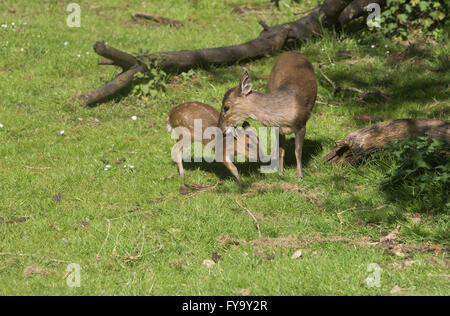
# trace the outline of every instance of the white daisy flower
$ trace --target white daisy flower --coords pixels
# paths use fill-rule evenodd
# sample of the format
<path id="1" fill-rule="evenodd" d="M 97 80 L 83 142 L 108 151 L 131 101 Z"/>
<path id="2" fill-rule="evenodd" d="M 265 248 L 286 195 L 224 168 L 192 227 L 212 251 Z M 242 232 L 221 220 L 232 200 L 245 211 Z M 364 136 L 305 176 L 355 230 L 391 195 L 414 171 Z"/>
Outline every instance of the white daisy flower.
<path id="1" fill-rule="evenodd" d="M 137 116 L 132 116 L 131 119 L 135 121 L 136 119 L 137 121 Z"/>

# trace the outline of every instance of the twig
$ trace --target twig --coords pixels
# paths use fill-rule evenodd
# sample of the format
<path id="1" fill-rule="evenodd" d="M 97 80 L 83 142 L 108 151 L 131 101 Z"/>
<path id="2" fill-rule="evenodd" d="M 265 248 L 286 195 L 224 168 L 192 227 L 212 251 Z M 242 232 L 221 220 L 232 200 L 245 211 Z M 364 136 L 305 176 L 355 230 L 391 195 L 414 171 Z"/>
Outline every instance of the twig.
<path id="1" fill-rule="evenodd" d="M 102 59 L 101 63 L 112 65 L 111 61 L 119 65 L 123 62 L 127 65 L 118 80 L 115 79 L 103 87 L 83 95 L 79 99 L 81 106 L 90 106 L 102 101 L 112 98 L 123 88 L 130 86 L 133 78 L 136 73 L 149 71 L 145 65 L 157 63 L 159 68 L 167 72 L 177 73 L 198 67 L 203 68 L 213 66 L 231 65 L 246 60 L 253 60 L 269 56 L 282 49 L 292 42 L 299 44 L 314 36 L 319 36 L 323 29 L 336 25 L 339 14 L 352 0 L 327 1 L 307 15 L 295 21 L 272 26 L 266 31 L 261 32 L 255 39 L 236 45 L 200 49 L 153 53 L 140 56 L 132 56 L 123 52 L 119 55 L 111 52 L 121 52 L 101 42 L 97 43 L 94 49 L 99 56 L 112 60 L 108 61 Z M 127 55 L 132 58 L 125 58 L 131 62 L 125 61 L 123 57 Z M 133 65 L 140 67 L 130 71 Z M 96 49 L 102 47 L 107 49 Z"/>
<path id="2" fill-rule="evenodd" d="M 149 290 L 148 295 L 149 296 L 150 296 L 153 288 L 156 282 L 155 278 L 156 280 L 156 277 L 154 273 L 153 274 L 152 280 L 153 282 Z"/>
<path id="3" fill-rule="evenodd" d="M 142 243 L 140 251 L 138 255 L 136 256 L 128 256 L 124 259 L 129 260 L 136 260 L 142 257 L 143 250 L 145 243 L 145 225 L 143 226 L 142 239 Z"/>
<path id="4" fill-rule="evenodd" d="M 42 170 L 47 170 L 52 168 L 50 167 L 35 167 L 24 165 L 23 167 L 27 169 Z"/>
<path id="5" fill-rule="evenodd" d="M 110 233 L 111 223 L 109 219 L 105 220 L 108 222 L 108 228 L 107 235 L 100 249 L 96 255 L 96 258 L 99 259 L 100 257 L 99 255 L 101 251 L 105 245 L 109 237 Z"/>
<path id="6" fill-rule="evenodd" d="M 330 103 L 317 100 L 316 101 L 317 104 L 321 104 L 332 107 L 339 107 L 336 105 L 330 104 Z"/>
<path id="7" fill-rule="evenodd" d="M 264 31 L 269 31 L 269 27 L 270 28 L 263 20 L 260 20 L 258 23 L 263 27 Z"/>
<path id="8" fill-rule="evenodd" d="M 46 259 L 46 258 L 41 256 L 37 254 L 33 254 L 19 253 L 12 253 L 2 252 L 1 251 L 0 256 L 6 256 L 23 257 L 36 257 Z M 56 259 L 48 259 L 51 264 L 51 262 L 58 263 L 67 263 L 67 261 Z"/>
<path id="9" fill-rule="evenodd" d="M 352 208 L 339 212 L 336 214 L 339 219 L 340 223 L 340 234 L 342 234 L 343 230 L 343 226 L 344 222 L 342 217 L 341 215 L 346 212 L 351 210 L 355 210 L 356 208 L 357 207 L 352 207 Z"/>
<path id="10" fill-rule="evenodd" d="M 374 89 L 375 90 L 364 90 L 353 87 L 338 87 L 335 82 L 331 80 L 328 76 L 326 76 L 322 70 L 322 66 L 320 63 L 318 67 L 319 71 L 324 78 L 328 81 L 333 88 L 333 94 L 334 94 L 340 91 L 351 91 L 356 92 L 360 94 L 360 98 L 363 99 L 368 95 L 371 94 L 375 94 L 380 96 L 387 100 L 389 99 L 387 95 L 382 91 Z"/>
<path id="11" fill-rule="evenodd" d="M 8 11 L 10 13 L 14 13 L 16 12 L 15 9 L 14 9 L 10 7 L 9 6 L 6 0 L 2 0 L 2 2 Z"/>
<path id="12" fill-rule="evenodd" d="M 126 227 L 125 223 L 123 223 L 122 227 L 118 234 L 117 234 L 114 246 L 112 253 L 113 256 L 116 256 L 117 252 L 116 250 L 118 241 L 118 239 L 120 235 L 125 229 Z"/>
<path id="13" fill-rule="evenodd" d="M 29 254 L 19 254 L 21 253 L 17 254 L 4 252 L 2 252 L 1 251 L 0 256 L 12 256 L 27 257 L 35 256 L 37 255 Z"/>
<path id="14" fill-rule="evenodd" d="M 134 17 L 136 19 L 138 18 L 145 19 L 157 22 L 157 23 L 173 25 L 174 26 L 180 26 L 184 24 L 184 22 L 182 21 L 172 19 L 164 17 L 157 15 L 145 13 L 136 13 Z"/>
<path id="15" fill-rule="evenodd" d="M 235 198 L 236 203 L 242 208 L 247 211 L 247 212 L 253 219 L 256 225 L 258 232 L 259 238 L 262 238 L 261 229 L 260 231 L 260 226 L 256 218 L 249 209 L 244 206 L 241 204 L 239 202 L 237 198 Z"/>

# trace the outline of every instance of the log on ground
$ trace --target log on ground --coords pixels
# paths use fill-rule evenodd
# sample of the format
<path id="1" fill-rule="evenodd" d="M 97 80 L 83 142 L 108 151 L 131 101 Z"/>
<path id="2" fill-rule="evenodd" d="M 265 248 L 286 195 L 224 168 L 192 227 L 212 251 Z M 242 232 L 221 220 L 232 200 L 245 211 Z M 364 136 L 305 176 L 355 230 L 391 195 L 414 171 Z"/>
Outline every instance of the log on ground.
<path id="1" fill-rule="evenodd" d="M 386 121 L 357 130 L 350 133 L 342 140 L 336 141 L 336 147 L 329 152 L 323 158 L 330 163 L 336 163 L 341 161 L 350 162 L 356 162 L 369 155 L 381 149 L 392 141 L 403 140 L 409 137 L 413 138 L 427 135 L 438 140 L 443 142 L 450 147 L 450 124 L 443 121 L 430 119 L 398 119 L 396 120 Z"/>

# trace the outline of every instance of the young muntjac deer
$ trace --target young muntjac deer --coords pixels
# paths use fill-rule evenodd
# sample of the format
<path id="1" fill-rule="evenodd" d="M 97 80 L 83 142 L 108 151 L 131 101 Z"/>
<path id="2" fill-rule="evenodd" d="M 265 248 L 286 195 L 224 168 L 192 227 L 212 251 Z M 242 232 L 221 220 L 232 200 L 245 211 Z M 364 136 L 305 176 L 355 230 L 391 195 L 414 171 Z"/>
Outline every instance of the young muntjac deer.
<path id="1" fill-rule="evenodd" d="M 215 139 L 215 135 L 208 139 L 202 137 L 208 127 L 218 127 L 220 112 L 211 106 L 200 102 L 188 102 L 175 107 L 169 114 L 166 121 L 168 130 L 170 131 L 178 127 L 186 128 L 191 138 L 189 142 L 193 142 L 195 138 L 201 139 L 202 143 L 206 145 Z M 250 129 L 250 125 L 245 121 L 243 125 L 244 130 L 238 130 L 238 137 L 229 142 L 234 146 L 226 146 L 228 138 L 233 136 L 225 136 L 223 140 L 223 155 L 222 160 L 224 164 L 234 176 L 240 184 L 242 181 L 236 167 L 231 161 L 236 154 L 243 155 L 247 158 L 253 157 L 257 160 L 258 150 L 258 139 L 255 133 Z M 180 146 L 174 149 L 174 160 L 176 161 L 180 175 L 184 182 L 184 170 L 182 160 L 182 155 L 183 147 Z M 201 130 L 197 131 L 194 130 L 194 120 L 201 120 L 202 126 Z M 183 139 L 183 134 L 178 135 L 178 143 Z M 201 133 L 201 135 L 195 135 L 194 132 Z M 219 134 L 222 135 L 219 128 L 218 130 Z"/>
<path id="2" fill-rule="evenodd" d="M 278 57 L 271 71 L 269 81 L 269 94 L 263 94 L 252 90 L 252 83 L 247 70 L 244 71 L 238 86 L 227 91 L 223 99 L 219 122 L 219 126 L 226 135 L 232 134 L 236 126 L 245 120 L 251 118 L 267 126 L 274 127 L 279 127 L 280 133 L 279 144 L 280 148 L 279 155 L 279 171 L 282 172 L 285 152 L 285 135 L 295 133 L 295 153 L 297 164 L 298 177 L 303 177 L 302 164 L 301 159 L 307 121 L 310 117 L 317 95 L 317 80 L 311 62 L 302 54 L 295 52 L 285 52 Z"/>

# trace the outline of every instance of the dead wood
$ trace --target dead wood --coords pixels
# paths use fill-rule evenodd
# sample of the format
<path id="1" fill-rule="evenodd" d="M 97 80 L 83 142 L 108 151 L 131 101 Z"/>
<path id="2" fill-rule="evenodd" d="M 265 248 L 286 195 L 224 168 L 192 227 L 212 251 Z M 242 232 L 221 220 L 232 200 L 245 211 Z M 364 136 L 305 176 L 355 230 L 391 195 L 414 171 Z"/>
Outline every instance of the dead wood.
<path id="1" fill-rule="evenodd" d="M 97 42 L 94 47 L 95 52 L 103 57 L 99 61 L 99 65 L 120 65 L 124 71 L 120 76 L 103 87 L 79 97 L 81 105 L 88 106 L 109 98 L 130 84 L 133 77 L 137 72 L 145 72 L 149 69 L 144 65 L 157 63 L 159 67 L 165 71 L 172 72 L 184 71 L 196 67 L 204 67 L 216 65 L 229 65 L 241 61 L 255 59 L 270 55 L 283 48 L 290 43 L 299 43 L 311 37 L 321 34 L 322 27 L 329 27 L 337 25 L 340 13 L 352 0 L 327 0 L 308 15 L 296 21 L 270 27 L 262 23 L 264 29 L 256 39 L 243 44 L 223 47 L 194 50 L 186 50 L 171 52 L 161 52 L 135 57 L 114 48 L 102 42 Z M 131 70 L 136 64 L 138 67 Z"/>
<path id="2" fill-rule="evenodd" d="M 165 24 L 175 26 L 182 26 L 185 22 L 181 21 L 164 17 L 158 15 L 147 13 L 137 13 L 134 15 L 134 19 L 144 19 L 153 21 L 161 24 Z"/>
<path id="3" fill-rule="evenodd" d="M 354 131 L 349 134 L 342 140 L 336 141 L 336 147 L 325 155 L 324 159 L 331 163 L 336 163 L 343 160 L 346 162 L 355 162 L 381 149 L 392 141 L 405 139 L 409 137 L 429 136 L 443 142 L 450 147 L 450 124 L 443 121 L 430 119 L 397 119 L 383 122 Z"/>

